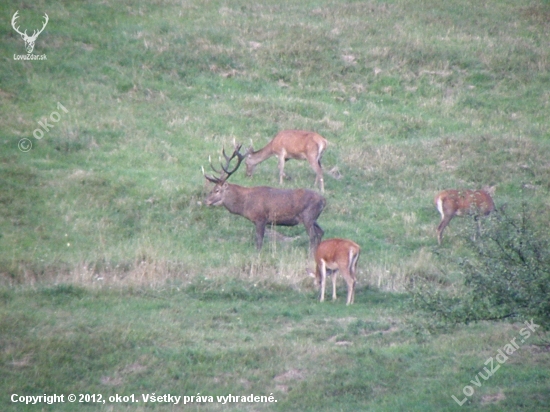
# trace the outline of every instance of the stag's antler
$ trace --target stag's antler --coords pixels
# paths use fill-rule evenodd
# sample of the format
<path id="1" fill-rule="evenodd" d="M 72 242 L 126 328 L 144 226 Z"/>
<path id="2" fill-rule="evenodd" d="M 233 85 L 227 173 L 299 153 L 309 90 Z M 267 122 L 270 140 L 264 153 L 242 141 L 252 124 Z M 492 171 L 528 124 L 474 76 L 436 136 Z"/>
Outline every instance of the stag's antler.
<path id="1" fill-rule="evenodd" d="M 233 154 L 230 156 L 227 155 L 223 147 L 222 152 L 226 162 L 225 166 L 220 163 L 221 169 L 226 173 L 224 177 L 222 171 L 217 170 L 212 164 L 210 159 L 210 166 L 220 177 L 211 176 L 204 174 L 204 167 L 203 170 L 203 174 L 206 179 L 214 183 L 222 183 L 226 181 L 239 167 L 242 161 L 245 157 L 245 155 L 240 153 L 240 151 L 242 144 L 236 144 Z M 228 170 L 230 163 L 236 156 L 238 159 L 236 166 L 232 170 Z"/>
<path id="2" fill-rule="evenodd" d="M 27 29 L 23 32 L 19 31 L 19 26 L 16 27 L 16 20 L 19 18 L 18 11 L 16 11 L 12 18 L 12 26 L 15 31 L 22 37 L 26 44 L 27 52 L 31 54 L 34 48 L 34 44 L 38 36 L 45 28 L 49 20 L 48 16 L 45 12 L 44 16 L 45 20 L 43 26 L 40 30 L 34 30 L 32 36 L 27 36 Z"/>
<path id="3" fill-rule="evenodd" d="M 26 30 L 25 33 L 23 33 L 20 31 L 19 30 L 19 26 L 17 27 L 15 26 L 16 22 L 16 20 L 19 16 L 18 15 L 18 9 L 13 16 L 12 19 L 11 23 L 14 30 L 19 34 L 24 37 L 26 37 Z"/>
<path id="4" fill-rule="evenodd" d="M 240 151 L 242 144 L 235 145 L 235 149 L 233 153 L 230 158 L 227 156 L 224 149 L 223 148 L 222 152 L 226 160 L 226 166 L 221 165 L 222 168 L 226 174 L 227 174 L 226 179 L 230 177 L 239 167 L 242 161 L 245 157 L 245 155 L 241 154 Z M 234 157 L 238 157 L 238 161 L 236 165 L 231 172 L 226 169 L 228 168 L 231 161 Z"/>

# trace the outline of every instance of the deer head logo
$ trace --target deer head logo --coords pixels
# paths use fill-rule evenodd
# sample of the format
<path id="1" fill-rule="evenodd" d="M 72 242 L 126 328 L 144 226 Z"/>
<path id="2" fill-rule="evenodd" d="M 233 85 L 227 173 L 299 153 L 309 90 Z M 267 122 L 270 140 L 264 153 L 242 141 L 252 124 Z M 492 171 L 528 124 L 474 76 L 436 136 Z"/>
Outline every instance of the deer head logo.
<path id="1" fill-rule="evenodd" d="M 49 20 L 48 16 L 45 12 L 44 16 L 45 20 L 41 29 L 39 30 L 34 30 L 32 36 L 28 36 L 26 29 L 23 33 L 19 30 L 19 26 L 16 27 L 16 21 L 18 17 L 18 11 L 16 11 L 12 18 L 12 21 L 11 21 L 13 29 L 22 37 L 25 42 L 25 46 L 28 54 L 32 53 L 34 48 L 35 42 L 39 34 L 43 31 L 47 24 Z"/>

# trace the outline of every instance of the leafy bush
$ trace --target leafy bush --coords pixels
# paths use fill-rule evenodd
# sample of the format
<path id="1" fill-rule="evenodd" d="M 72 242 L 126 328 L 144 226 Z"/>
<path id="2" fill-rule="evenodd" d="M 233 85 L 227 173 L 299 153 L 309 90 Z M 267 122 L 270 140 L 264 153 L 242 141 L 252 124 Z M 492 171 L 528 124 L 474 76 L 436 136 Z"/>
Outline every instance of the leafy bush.
<path id="1" fill-rule="evenodd" d="M 550 256 L 549 241 L 544 235 L 544 226 L 538 221 L 539 213 L 531 212 L 524 203 L 520 212 L 515 215 L 502 211 L 483 221 L 481 236 L 474 238 L 464 235 L 467 254 L 456 261 L 464 283 L 446 291 L 421 279 L 413 293 L 416 306 L 435 314 L 437 319 L 449 323 L 465 323 L 484 320 L 500 320 L 511 318 L 532 319 L 547 330 L 550 325 Z"/>

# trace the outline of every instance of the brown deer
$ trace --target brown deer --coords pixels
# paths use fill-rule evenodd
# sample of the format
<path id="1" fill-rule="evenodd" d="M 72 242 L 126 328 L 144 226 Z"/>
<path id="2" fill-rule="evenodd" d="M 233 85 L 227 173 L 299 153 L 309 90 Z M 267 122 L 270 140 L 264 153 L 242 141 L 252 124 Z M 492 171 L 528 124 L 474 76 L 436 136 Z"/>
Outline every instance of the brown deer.
<path id="1" fill-rule="evenodd" d="M 327 145 L 327 140 L 315 132 L 299 130 L 283 130 L 276 135 L 266 146 L 255 152 L 251 146 L 247 153 L 246 162 L 246 175 L 250 177 L 253 173 L 256 165 L 273 156 L 277 156 L 279 160 L 278 164 L 279 172 L 279 184 L 283 185 L 284 169 L 285 161 L 289 159 L 307 160 L 316 174 L 315 185 L 319 184 L 321 192 L 324 192 L 324 183 L 322 166 L 320 162 L 323 153 Z"/>
<path id="2" fill-rule="evenodd" d="M 302 223 L 305 227 L 310 239 L 310 254 L 314 251 L 321 240 L 324 232 L 316 221 L 325 207 L 326 201 L 324 197 L 316 192 L 304 189 L 280 189 L 262 186 L 256 187 L 245 187 L 234 184 L 227 183 L 227 179 L 237 170 L 245 155 L 240 153 L 241 145 L 237 145 L 232 155 L 228 156 L 223 152 L 227 165 L 222 165 L 223 173 L 219 172 L 211 165 L 212 169 L 221 176 L 219 177 L 204 175 L 206 179 L 215 184 L 212 190 L 206 198 L 206 204 L 210 206 L 217 206 L 222 205 L 230 212 L 244 217 L 254 223 L 256 230 L 256 248 L 261 251 L 266 225 L 294 226 Z M 228 170 L 229 164 L 236 156 L 238 160 L 233 170 Z"/>
<path id="3" fill-rule="evenodd" d="M 455 215 L 462 216 L 467 214 L 474 215 L 478 223 L 478 232 L 480 228 L 479 216 L 485 216 L 494 211 L 495 207 L 491 194 L 494 196 L 495 186 L 487 187 L 481 190 L 445 190 L 437 194 L 434 200 L 437 209 L 441 215 L 441 221 L 437 228 L 437 234 L 438 244 L 441 245 L 443 232 L 446 227 Z"/>
<path id="4" fill-rule="evenodd" d="M 325 240 L 320 243 L 315 253 L 316 270 L 314 274 L 309 270 L 310 275 L 314 276 L 320 286 L 320 302 L 324 302 L 327 271 L 332 275 L 333 290 L 332 297 L 336 301 L 336 288 L 337 272 L 339 269 L 347 284 L 347 305 L 353 304 L 355 291 L 357 262 L 359 258 L 360 248 L 355 242 L 345 239 L 335 238 Z"/>

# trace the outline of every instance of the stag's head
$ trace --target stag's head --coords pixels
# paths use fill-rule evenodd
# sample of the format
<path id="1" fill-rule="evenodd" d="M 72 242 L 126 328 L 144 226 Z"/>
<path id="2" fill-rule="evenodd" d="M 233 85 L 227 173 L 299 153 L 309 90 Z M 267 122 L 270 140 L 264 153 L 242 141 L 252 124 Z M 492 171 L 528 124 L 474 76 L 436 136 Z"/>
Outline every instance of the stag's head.
<path id="1" fill-rule="evenodd" d="M 32 53 L 35 45 L 35 42 L 38 36 L 45 28 L 49 20 L 48 16 L 45 12 L 44 17 L 45 19 L 42 28 L 39 30 L 34 30 L 32 35 L 30 36 L 27 35 L 27 31 L 21 32 L 18 25 L 16 28 L 16 21 L 18 17 L 18 11 L 16 11 L 12 18 L 12 26 L 15 31 L 22 37 L 25 42 L 25 46 L 28 54 Z"/>
<path id="2" fill-rule="evenodd" d="M 207 197 L 205 201 L 208 206 L 218 206 L 223 204 L 225 198 L 225 194 L 228 187 L 227 179 L 238 169 L 245 156 L 240 153 L 241 144 L 237 144 L 232 155 L 228 156 L 223 148 L 222 153 L 225 159 L 225 165 L 221 164 L 222 172 L 214 168 L 211 162 L 210 163 L 211 168 L 220 176 L 212 176 L 204 174 L 204 169 L 203 171 L 204 177 L 209 181 L 215 184 L 215 186 Z M 230 163 L 236 156 L 237 160 L 237 163 L 233 169 L 229 170 Z"/>

